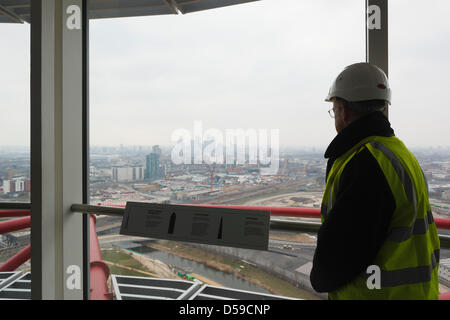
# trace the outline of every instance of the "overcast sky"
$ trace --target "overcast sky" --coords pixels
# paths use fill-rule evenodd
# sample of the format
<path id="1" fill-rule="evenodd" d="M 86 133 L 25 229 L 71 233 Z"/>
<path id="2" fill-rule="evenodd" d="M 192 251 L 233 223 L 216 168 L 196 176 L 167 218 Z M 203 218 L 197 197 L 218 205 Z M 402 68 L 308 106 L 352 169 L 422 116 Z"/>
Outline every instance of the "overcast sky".
<path id="1" fill-rule="evenodd" d="M 365 13 L 364 0 L 264 0 L 242 5 L 183 15 L 96 20 L 91 22 L 90 89 L 91 145 L 169 145 L 172 132 L 181 128 L 193 131 L 194 121 L 201 121 L 205 129 L 280 129 L 280 145 L 325 148 L 336 134 L 333 121 L 326 112 L 332 105 L 323 101 L 334 78 L 347 65 L 365 60 Z M 411 147 L 450 145 L 450 104 L 448 97 L 450 90 L 450 1 L 436 0 L 429 3 L 417 0 L 390 0 L 390 78 L 393 95 L 390 119 L 397 136 Z M 0 86 L 1 126 L 0 145 L 29 145 L 29 25 L 0 25 Z"/>

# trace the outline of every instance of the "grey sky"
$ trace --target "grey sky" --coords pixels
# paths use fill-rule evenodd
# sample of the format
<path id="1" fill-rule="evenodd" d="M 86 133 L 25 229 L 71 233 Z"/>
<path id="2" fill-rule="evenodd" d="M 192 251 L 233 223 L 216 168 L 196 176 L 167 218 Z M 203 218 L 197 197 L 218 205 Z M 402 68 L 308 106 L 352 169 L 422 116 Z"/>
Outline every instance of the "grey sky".
<path id="1" fill-rule="evenodd" d="M 91 22 L 91 88 L 90 96 L 91 118 L 91 144 L 96 145 L 134 145 L 169 144 L 171 133 L 178 128 L 193 130 L 194 120 L 201 120 L 205 129 L 280 129 L 280 145 L 325 147 L 335 135 L 334 122 L 326 113 L 331 106 L 323 100 L 333 79 L 346 65 L 365 60 L 364 1 L 344 0 L 264 0 L 259 2 L 185 15 L 97 20 Z M 390 119 L 397 135 L 409 146 L 450 145 L 450 106 L 446 96 L 450 86 L 450 3 L 445 0 L 435 0 L 430 4 L 417 0 L 390 0 L 390 75 L 393 97 Z M 29 143 L 29 61 L 29 26 L 0 25 L 2 44 L 0 55 L 1 136 L 0 145 L 25 145 Z"/>

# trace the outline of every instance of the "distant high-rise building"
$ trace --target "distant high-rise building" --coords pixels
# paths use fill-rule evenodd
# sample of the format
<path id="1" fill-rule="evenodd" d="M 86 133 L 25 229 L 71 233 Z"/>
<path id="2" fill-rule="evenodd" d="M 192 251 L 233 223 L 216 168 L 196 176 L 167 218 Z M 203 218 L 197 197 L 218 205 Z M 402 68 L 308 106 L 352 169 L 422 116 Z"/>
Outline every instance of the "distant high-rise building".
<path id="1" fill-rule="evenodd" d="M 4 180 L 3 183 L 3 193 L 6 194 L 10 192 L 11 192 L 11 180 Z"/>
<path id="2" fill-rule="evenodd" d="M 3 192 L 4 194 L 11 193 L 27 191 L 25 189 L 25 181 L 23 180 L 15 179 L 13 180 L 4 180 L 3 183 Z"/>
<path id="3" fill-rule="evenodd" d="M 160 172 L 159 168 L 160 160 L 160 154 L 156 153 L 151 153 L 146 156 L 146 165 L 145 178 L 149 180 L 156 180 L 160 178 Z"/>
<path id="4" fill-rule="evenodd" d="M 21 180 L 16 180 L 14 181 L 15 185 L 15 192 L 21 192 L 25 190 L 25 181 Z"/>
<path id="5" fill-rule="evenodd" d="M 145 179 L 150 180 L 156 180 L 161 178 L 165 176 L 165 168 L 161 168 L 160 163 L 161 151 L 160 146 L 156 145 L 152 147 L 152 152 L 146 156 L 146 160 Z"/>
<path id="6" fill-rule="evenodd" d="M 131 181 L 136 181 L 143 180 L 144 178 L 144 168 L 142 167 L 113 167 L 112 170 L 112 177 L 114 181 L 124 181 L 122 182 Z"/>

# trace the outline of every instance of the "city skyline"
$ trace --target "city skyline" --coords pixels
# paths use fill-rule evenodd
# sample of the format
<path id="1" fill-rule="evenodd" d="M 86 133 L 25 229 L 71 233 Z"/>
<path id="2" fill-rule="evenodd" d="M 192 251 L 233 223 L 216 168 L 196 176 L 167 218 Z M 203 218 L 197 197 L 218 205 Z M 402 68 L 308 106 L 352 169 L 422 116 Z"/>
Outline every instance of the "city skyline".
<path id="1" fill-rule="evenodd" d="M 326 113 L 331 106 L 323 100 L 333 79 L 346 65 L 365 60 L 364 15 L 364 3 L 350 0 L 335 2 L 284 0 L 285 4 L 281 9 L 277 1 L 263 0 L 242 5 L 181 16 L 163 16 L 91 21 L 90 84 L 90 129 L 91 145 L 118 145 L 122 144 L 149 145 L 169 145 L 172 132 L 181 129 L 191 130 L 195 120 L 202 120 L 207 128 L 228 129 L 280 129 L 280 147 L 315 147 L 324 149 L 336 134 L 333 121 Z M 393 91 L 393 104 L 390 109 L 390 119 L 397 136 L 410 147 L 449 146 L 450 127 L 446 123 L 450 116 L 445 94 L 450 83 L 443 70 L 450 70 L 450 45 L 445 41 L 450 35 L 450 27 L 446 17 L 450 15 L 450 5 L 445 1 L 438 1 L 440 11 L 422 6 L 420 1 L 401 1 L 390 2 L 390 19 L 396 19 L 396 24 L 390 24 L 390 78 Z M 25 25 L 2 25 L 0 35 L 9 45 L 0 52 L 2 71 L 0 91 L 3 110 L 9 114 L 1 120 L 2 129 L 15 134 L 0 136 L 0 145 L 29 145 L 29 27 Z M 410 17 L 419 15 L 420 28 L 412 24 Z M 405 60 L 405 51 L 410 53 Z"/>

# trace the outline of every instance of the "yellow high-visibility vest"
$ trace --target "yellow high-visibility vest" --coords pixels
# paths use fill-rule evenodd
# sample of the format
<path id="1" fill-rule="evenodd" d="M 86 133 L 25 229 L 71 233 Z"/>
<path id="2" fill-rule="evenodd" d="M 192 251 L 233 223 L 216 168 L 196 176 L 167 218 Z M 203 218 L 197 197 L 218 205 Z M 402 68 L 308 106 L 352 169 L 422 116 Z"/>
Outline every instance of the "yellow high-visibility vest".
<path id="1" fill-rule="evenodd" d="M 428 197 L 428 186 L 424 175 L 416 159 L 400 140 L 395 137 L 389 137 L 371 136 L 364 139 L 343 155 L 335 160 L 327 178 L 326 186 L 322 202 L 321 213 L 322 222 L 326 219 L 332 208 L 339 190 L 339 183 L 341 175 L 347 163 L 357 154 L 366 147 L 378 163 L 388 183 L 395 200 L 395 210 L 392 216 L 387 236 L 378 253 L 372 265 L 379 269 L 379 287 L 368 284 L 373 273 L 364 271 L 347 284 L 329 294 L 329 299 L 438 299 L 439 291 L 438 273 L 440 244 Z M 358 251 L 353 254 L 358 255 Z"/>

